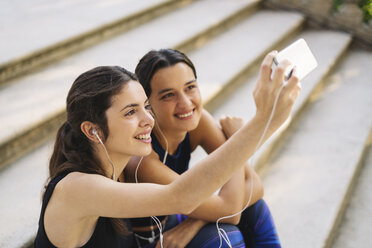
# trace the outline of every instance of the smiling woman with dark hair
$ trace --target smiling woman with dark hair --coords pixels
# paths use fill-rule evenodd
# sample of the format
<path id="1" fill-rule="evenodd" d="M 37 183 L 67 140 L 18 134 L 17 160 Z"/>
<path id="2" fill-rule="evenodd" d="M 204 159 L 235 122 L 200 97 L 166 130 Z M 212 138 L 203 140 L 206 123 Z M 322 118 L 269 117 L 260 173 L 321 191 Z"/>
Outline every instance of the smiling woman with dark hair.
<path id="1" fill-rule="evenodd" d="M 125 218 L 143 217 L 152 215 L 189 214 L 233 175 L 252 154 L 263 132 L 262 125 L 266 122 L 275 97 L 273 93 L 281 86 L 278 84 L 269 84 L 265 77 L 259 80 L 256 94 L 257 114 L 250 122 L 246 124 L 215 153 L 202 161 L 168 185 L 144 183 L 138 184 L 125 182 L 124 169 L 132 156 L 148 156 L 152 151 L 150 134 L 154 125 L 154 120 L 150 112 L 150 106 L 146 94 L 134 75 L 123 68 L 114 66 L 97 67 L 82 74 L 75 80 L 67 96 L 67 120 L 58 130 L 54 148 L 49 167 L 49 180 L 44 193 L 37 235 L 34 243 L 35 247 L 131 247 L 133 239 L 130 226 Z M 288 116 L 295 99 L 284 93 L 278 100 L 278 115 L 269 131 L 267 136 L 271 135 Z M 284 92 L 297 92 L 293 79 Z M 266 65 L 272 63 L 273 55 L 269 55 L 265 61 Z M 263 75 L 268 75 L 266 71 Z"/>
<path id="2" fill-rule="evenodd" d="M 222 130 L 207 111 L 203 109 L 201 96 L 197 81 L 196 70 L 191 60 L 184 53 L 171 49 L 162 49 L 160 50 L 152 50 L 142 57 L 136 68 L 136 74 L 149 99 L 156 122 L 152 135 L 152 143 L 153 151 L 151 155 L 144 158 L 138 170 L 138 178 L 143 182 L 169 184 L 175 180 L 188 169 L 191 152 L 200 146 L 208 153 L 212 153 L 219 147 L 244 124 L 241 118 L 227 118 L 220 120 Z M 243 212 L 231 218 L 224 219 L 222 227 L 227 233 L 233 247 L 241 247 L 245 244 L 249 247 L 281 247 L 273 220 L 268 207 L 263 199 L 263 188 L 259 177 L 247 163 L 221 188 L 218 195 L 213 195 L 205 201 L 184 220 L 186 216 L 160 216 L 167 229 L 164 236 L 164 240 L 171 243 L 176 247 L 218 247 L 220 241 L 215 222 L 221 217 L 235 214 L 247 204 L 251 190 L 251 180 L 253 180 L 252 198 L 248 208 Z M 155 223 L 149 218 L 132 219 L 133 228 L 138 246 L 145 246 L 158 237 Z M 133 175 L 138 164 L 134 163 L 128 166 L 129 175 Z"/>

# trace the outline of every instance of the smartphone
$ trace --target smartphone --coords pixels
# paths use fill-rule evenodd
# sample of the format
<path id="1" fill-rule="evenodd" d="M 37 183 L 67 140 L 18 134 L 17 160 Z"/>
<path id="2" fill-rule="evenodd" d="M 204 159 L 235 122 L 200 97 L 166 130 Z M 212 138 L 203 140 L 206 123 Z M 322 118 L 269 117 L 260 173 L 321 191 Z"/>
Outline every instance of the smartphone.
<path id="1" fill-rule="evenodd" d="M 293 67 L 296 66 L 297 73 L 300 81 L 313 70 L 317 67 L 318 64 L 314 56 L 306 42 L 302 37 L 296 41 L 285 48 L 276 55 L 272 67 L 272 73 L 271 77 L 273 77 L 274 72 L 277 65 L 284 59 L 288 59 L 292 64 L 286 69 L 285 74 L 285 79 L 288 80 L 293 72 Z"/>

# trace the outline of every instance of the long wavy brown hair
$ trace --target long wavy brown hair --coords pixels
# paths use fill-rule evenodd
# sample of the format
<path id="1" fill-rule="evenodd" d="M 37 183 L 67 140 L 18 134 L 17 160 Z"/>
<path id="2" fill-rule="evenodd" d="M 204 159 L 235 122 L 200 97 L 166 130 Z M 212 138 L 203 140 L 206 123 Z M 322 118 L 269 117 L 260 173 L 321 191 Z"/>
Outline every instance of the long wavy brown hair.
<path id="1" fill-rule="evenodd" d="M 66 102 L 67 119 L 57 132 L 54 148 L 49 165 L 49 181 L 62 174 L 66 174 L 72 172 L 79 172 L 93 174 L 105 175 L 104 171 L 93 151 L 93 147 L 91 142 L 83 133 L 80 128 L 82 122 L 89 121 L 97 125 L 103 134 L 102 140 L 106 140 L 109 134 L 106 115 L 106 110 L 111 106 L 113 96 L 117 95 L 125 84 L 132 79 L 137 81 L 137 77 L 132 73 L 123 68 L 116 66 L 101 66 L 92 69 L 80 75 L 74 82 L 69 91 Z M 121 234 L 128 234 L 127 229 L 121 219 L 111 218 L 111 222 L 115 230 Z"/>

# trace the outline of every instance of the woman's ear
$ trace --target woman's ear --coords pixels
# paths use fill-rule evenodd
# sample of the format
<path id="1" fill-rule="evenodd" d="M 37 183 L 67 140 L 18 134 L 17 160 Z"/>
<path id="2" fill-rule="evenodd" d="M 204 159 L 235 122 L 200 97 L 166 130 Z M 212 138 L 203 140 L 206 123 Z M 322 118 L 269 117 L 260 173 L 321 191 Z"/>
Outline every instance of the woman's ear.
<path id="1" fill-rule="evenodd" d="M 99 143 L 99 134 L 96 125 L 89 121 L 85 121 L 83 122 L 82 122 L 80 127 L 81 129 L 81 130 L 87 138 L 95 143 Z"/>

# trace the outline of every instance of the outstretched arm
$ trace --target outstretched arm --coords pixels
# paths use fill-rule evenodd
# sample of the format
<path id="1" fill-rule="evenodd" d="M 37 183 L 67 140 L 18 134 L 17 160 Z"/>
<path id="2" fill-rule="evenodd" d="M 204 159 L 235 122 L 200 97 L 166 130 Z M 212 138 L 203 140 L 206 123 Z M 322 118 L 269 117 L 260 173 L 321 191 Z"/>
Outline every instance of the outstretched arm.
<path id="1" fill-rule="evenodd" d="M 239 211 L 242 205 L 243 199 L 243 195 L 240 191 L 241 198 L 238 202 L 234 196 L 230 195 L 225 191 L 221 190 L 218 195 L 213 195 L 208 198 L 196 209 L 187 216 L 206 221 L 216 221 L 219 217 L 230 215 Z M 177 180 L 181 176 L 162 163 L 159 159 L 157 154 L 153 151 L 149 156 L 143 158 L 138 168 L 138 172 L 137 177 L 140 182 L 153 183 L 167 185 Z M 133 158 L 127 166 L 125 171 L 127 179 L 131 181 L 135 181 L 134 176 L 139 160 L 138 158 Z M 242 189 L 244 186 L 244 172 L 242 167 L 237 174 L 236 172 L 236 180 L 231 182 L 231 184 L 237 184 Z M 228 223 L 238 223 L 240 218 L 239 216 L 232 219 L 223 220 Z M 231 207 L 233 201 L 236 206 Z"/>

